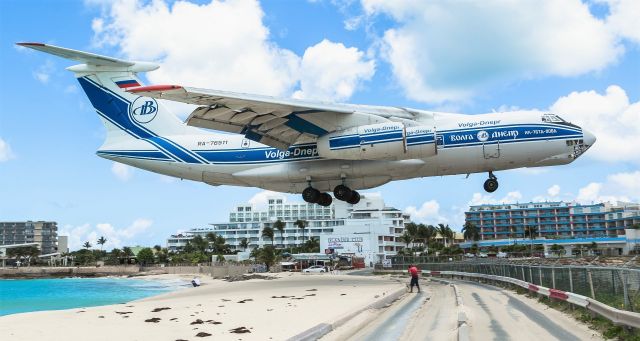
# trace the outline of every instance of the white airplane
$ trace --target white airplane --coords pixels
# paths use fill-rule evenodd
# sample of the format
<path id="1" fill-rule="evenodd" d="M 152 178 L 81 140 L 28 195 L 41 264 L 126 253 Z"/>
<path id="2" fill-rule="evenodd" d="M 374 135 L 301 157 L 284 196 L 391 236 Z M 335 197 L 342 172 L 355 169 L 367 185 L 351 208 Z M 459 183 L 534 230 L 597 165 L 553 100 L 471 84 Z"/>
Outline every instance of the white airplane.
<path id="1" fill-rule="evenodd" d="M 97 152 L 98 156 L 135 167 L 170 176 L 204 182 L 211 185 L 251 186 L 280 192 L 301 193 L 306 202 L 327 206 L 332 202 L 331 190 L 336 199 L 355 204 L 361 199 L 357 190 L 372 188 L 396 180 L 435 176 L 489 172 L 483 188 L 492 193 L 499 187 L 494 171 L 527 167 L 536 167 L 569 164 L 596 142 L 594 135 L 554 114 L 535 111 L 520 111 L 474 115 L 453 114 L 406 108 L 305 101 L 172 85 L 143 86 L 136 74 L 156 70 L 158 64 L 130 61 L 38 43 L 17 43 L 23 46 L 83 63 L 66 68 L 73 72 L 107 129 L 107 139 Z M 184 123 L 155 100 L 163 99 L 198 105 Z"/>

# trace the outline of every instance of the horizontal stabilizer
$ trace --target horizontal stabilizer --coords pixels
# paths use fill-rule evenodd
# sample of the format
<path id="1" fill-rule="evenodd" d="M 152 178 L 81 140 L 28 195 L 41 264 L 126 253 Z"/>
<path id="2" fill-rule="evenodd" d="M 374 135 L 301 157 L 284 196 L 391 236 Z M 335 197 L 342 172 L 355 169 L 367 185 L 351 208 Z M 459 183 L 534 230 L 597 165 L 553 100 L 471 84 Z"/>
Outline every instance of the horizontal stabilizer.
<path id="1" fill-rule="evenodd" d="M 99 66 L 122 66 L 126 67 L 134 65 L 136 63 L 115 58 L 100 55 L 92 53 L 75 50 L 41 43 L 17 43 L 17 45 L 23 46 L 61 57 L 67 59 L 69 59 L 88 64 Z"/>
<path id="2" fill-rule="evenodd" d="M 83 63 L 85 65 L 78 65 L 67 68 L 69 70 L 75 72 L 108 71 L 120 71 L 124 70 L 132 72 L 140 72 L 151 71 L 156 69 L 160 66 L 154 63 L 128 61 L 116 58 L 61 47 L 40 43 L 24 43 L 17 43 L 17 45 L 37 50 L 43 52 Z"/>

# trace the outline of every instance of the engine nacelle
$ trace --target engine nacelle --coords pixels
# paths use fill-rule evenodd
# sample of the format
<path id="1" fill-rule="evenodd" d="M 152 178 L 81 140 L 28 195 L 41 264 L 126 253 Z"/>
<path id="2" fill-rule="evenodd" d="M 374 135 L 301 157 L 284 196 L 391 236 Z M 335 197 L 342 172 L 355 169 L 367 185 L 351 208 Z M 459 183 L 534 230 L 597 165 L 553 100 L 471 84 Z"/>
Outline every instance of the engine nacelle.
<path id="1" fill-rule="evenodd" d="M 389 122 L 355 127 L 321 136 L 317 142 L 318 153 L 321 157 L 334 159 L 357 160 L 396 160 L 425 158 L 436 154 L 435 137 L 435 129 L 423 126 L 409 127 L 397 122 Z"/>

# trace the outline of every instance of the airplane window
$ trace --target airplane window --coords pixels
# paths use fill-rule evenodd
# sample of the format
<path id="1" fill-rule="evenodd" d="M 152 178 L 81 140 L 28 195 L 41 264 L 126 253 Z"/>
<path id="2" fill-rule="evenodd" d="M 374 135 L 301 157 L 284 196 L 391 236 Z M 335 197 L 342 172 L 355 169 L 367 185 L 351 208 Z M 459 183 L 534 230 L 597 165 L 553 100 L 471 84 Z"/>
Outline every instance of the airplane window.
<path id="1" fill-rule="evenodd" d="M 554 114 L 545 114 L 542 116 L 542 120 L 543 122 L 558 123 L 562 123 L 567 122 L 558 116 Z"/>

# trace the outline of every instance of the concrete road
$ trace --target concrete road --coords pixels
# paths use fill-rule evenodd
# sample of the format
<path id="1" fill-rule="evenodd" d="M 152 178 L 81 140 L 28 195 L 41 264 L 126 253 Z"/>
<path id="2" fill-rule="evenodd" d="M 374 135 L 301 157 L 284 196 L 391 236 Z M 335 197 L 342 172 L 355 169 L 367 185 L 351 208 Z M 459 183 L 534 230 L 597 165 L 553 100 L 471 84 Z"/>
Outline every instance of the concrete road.
<path id="1" fill-rule="evenodd" d="M 422 280 L 423 294 L 408 294 L 386 310 L 370 311 L 357 317 L 342 327 L 327 335 L 323 340 L 457 340 L 457 319 L 458 311 L 463 310 L 467 314 L 471 340 L 477 341 L 492 340 L 533 340 L 537 341 L 550 340 L 576 341 L 581 340 L 603 340 L 599 334 L 571 317 L 527 297 L 494 287 L 476 284 L 472 282 L 454 281 L 462 293 L 463 306 L 457 308 L 453 288 L 445 284 Z"/>
<path id="2" fill-rule="evenodd" d="M 453 281 L 461 291 L 463 302 L 463 309 L 467 314 L 471 340 L 533 340 L 537 341 L 548 340 L 578 341 L 583 340 L 603 340 L 597 332 L 591 330 L 585 325 L 568 316 L 533 299 L 491 286 L 482 285 L 470 282 Z"/>

